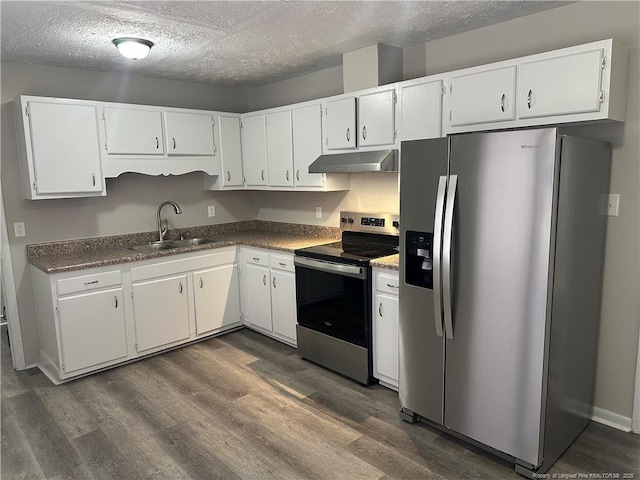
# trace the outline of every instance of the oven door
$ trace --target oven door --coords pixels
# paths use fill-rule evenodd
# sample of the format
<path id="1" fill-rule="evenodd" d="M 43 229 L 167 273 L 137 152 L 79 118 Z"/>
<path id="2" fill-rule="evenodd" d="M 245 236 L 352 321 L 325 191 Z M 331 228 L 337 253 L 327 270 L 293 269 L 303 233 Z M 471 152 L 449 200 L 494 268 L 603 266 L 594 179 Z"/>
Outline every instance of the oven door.
<path id="1" fill-rule="evenodd" d="M 297 320 L 299 325 L 361 347 L 368 348 L 369 341 L 370 295 L 368 267 L 331 262 L 299 256 L 295 256 L 294 261 L 296 273 Z"/>

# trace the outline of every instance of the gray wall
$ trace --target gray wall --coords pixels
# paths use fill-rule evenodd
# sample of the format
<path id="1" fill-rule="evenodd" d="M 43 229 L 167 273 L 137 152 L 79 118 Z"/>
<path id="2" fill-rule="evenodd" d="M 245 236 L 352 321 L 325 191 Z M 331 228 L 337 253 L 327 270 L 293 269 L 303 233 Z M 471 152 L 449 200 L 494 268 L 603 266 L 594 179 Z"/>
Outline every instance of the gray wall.
<path id="1" fill-rule="evenodd" d="M 249 192 L 208 192 L 203 189 L 202 175 L 198 173 L 180 176 L 156 177 L 129 173 L 107 181 L 107 197 L 29 201 L 22 198 L 11 100 L 21 94 L 52 96 L 240 112 L 247 109 L 247 91 L 243 88 L 215 87 L 211 85 L 78 70 L 2 62 L 1 78 L 2 191 L 4 198 L 25 355 L 27 365 L 37 362 L 38 338 L 30 274 L 27 267 L 25 244 L 66 239 L 148 231 L 155 230 L 156 208 L 161 201 L 171 199 L 179 203 L 184 213 L 179 216 L 167 215 L 172 226 L 181 227 L 253 219 L 256 215 Z M 25 222 L 27 237 L 17 239 L 13 237 L 13 222 Z M 215 205 L 217 217 L 207 218 L 207 205 Z"/>
<path id="2" fill-rule="evenodd" d="M 632 412 L 639 331 L 640 309 L 638 299 L 640 292 L 640 199 L 639 192 L 640 170 L 639 108 L 640 2 L 579 2 L 538 14 L 403 49 L 403 78 L 409 79 L 613 37 L 630 49 L 630 62 L 627 119 L 624 125 L 603 125 L 579 129 L 582 133 L 606 139 L 614 143 L 611 192 L 621 194 L 620 217 L 610 217 L 607 240 L 595 402 L 598 407 L 630 419 Z M 297 194 L 294 203 L 289 193 L 253 193 L 260 219 L 288 221 L 291 217 L 302 222 L 336 225 L 339 209 L 375 209 L 396 212 L 398 207 L 396 180 L 387 175 L 352 175 L 353 188 L 349 193 Z M 323 96 L 311 96 L 304 76 L 294 81 L 279 82 L 249 91 L 249 105 L 250 109 L 282 105 Z M 326 216 L 321 220 L 315 220 L 315 206 L 322 206 Z M 323 78 L 337 72 L 325 71 L 314 74 L 313 79 Z M 339 93 L 336 80 L 333 88 Z"/>

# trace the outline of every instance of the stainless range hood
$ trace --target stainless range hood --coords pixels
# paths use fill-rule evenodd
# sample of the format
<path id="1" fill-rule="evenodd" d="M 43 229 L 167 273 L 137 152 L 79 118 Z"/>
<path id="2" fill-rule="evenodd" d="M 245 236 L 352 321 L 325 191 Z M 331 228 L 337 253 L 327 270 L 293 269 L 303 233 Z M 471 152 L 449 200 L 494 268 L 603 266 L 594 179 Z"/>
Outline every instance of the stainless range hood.
<path id="1" fill-rule="evenodd" d="M 319 156 L 309 167 L 309 173 L 360 173 L 383 172 L 397 172 L 398 168 L 397 163 L 398 151 L 394 149 L 392 150 L 373 151 L 323 155 Z"/>

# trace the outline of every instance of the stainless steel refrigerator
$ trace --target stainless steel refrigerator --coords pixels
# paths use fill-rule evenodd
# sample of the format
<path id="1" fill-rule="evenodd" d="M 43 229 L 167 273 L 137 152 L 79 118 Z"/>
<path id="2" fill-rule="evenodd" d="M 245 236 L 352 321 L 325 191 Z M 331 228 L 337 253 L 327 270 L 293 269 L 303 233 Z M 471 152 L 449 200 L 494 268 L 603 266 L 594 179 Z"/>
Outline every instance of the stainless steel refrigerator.
<path id="1" fill-rule="evenodd" d="M 399 336 L 401 417 L 409 422 L 423 420 L 513 461 L 517 472 L 528 476 L 546 471 L 586 426 L 591 416 L 595 357 L 600 307 L 606 218 L 601 214 L 603 195 L 608 192 L 611 156 L 609 143 L 563 135 L 555 128 L 455 135 L 445 138 L 402 143 L 400 173 L 400 329 Z"/>

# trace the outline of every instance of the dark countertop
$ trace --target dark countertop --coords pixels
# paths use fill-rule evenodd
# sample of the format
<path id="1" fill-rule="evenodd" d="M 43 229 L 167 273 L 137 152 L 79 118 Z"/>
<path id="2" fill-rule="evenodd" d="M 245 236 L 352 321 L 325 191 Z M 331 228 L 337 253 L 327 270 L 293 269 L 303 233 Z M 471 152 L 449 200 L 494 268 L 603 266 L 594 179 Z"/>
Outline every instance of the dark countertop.
<path id="1" fill-rule="evenodd" d="M 292 253 L 295 249 L 332 242 L 339 238 L 339 230 L 327 227 L 287 224 L 279 224 L 275 222 L 259 222 L 256 229 L 256 221 L 242 222 L 245 229 L 239 228 L 232 231 L 208 232 L 204 235 L 199 231 L 191 237 L 200 236 L 216 240 L 217 242 L 190 247 L 164 250 L 151 253 L 136 253 L 125 249 L 127 245 L 142 245 L 156 239 L 144 234 L 138 234 L 81 240 L 71 240 L 67 242 L 54 242 L 47 244 L 27 245 L 27 255 L 30 264 L 48 274 L 58 273 L 125 263 L 199 251 L 212 250 L 219 248 L 238 245 L 283 251 Z M 196 229 L 190 229 L 192 233 Z"/>

